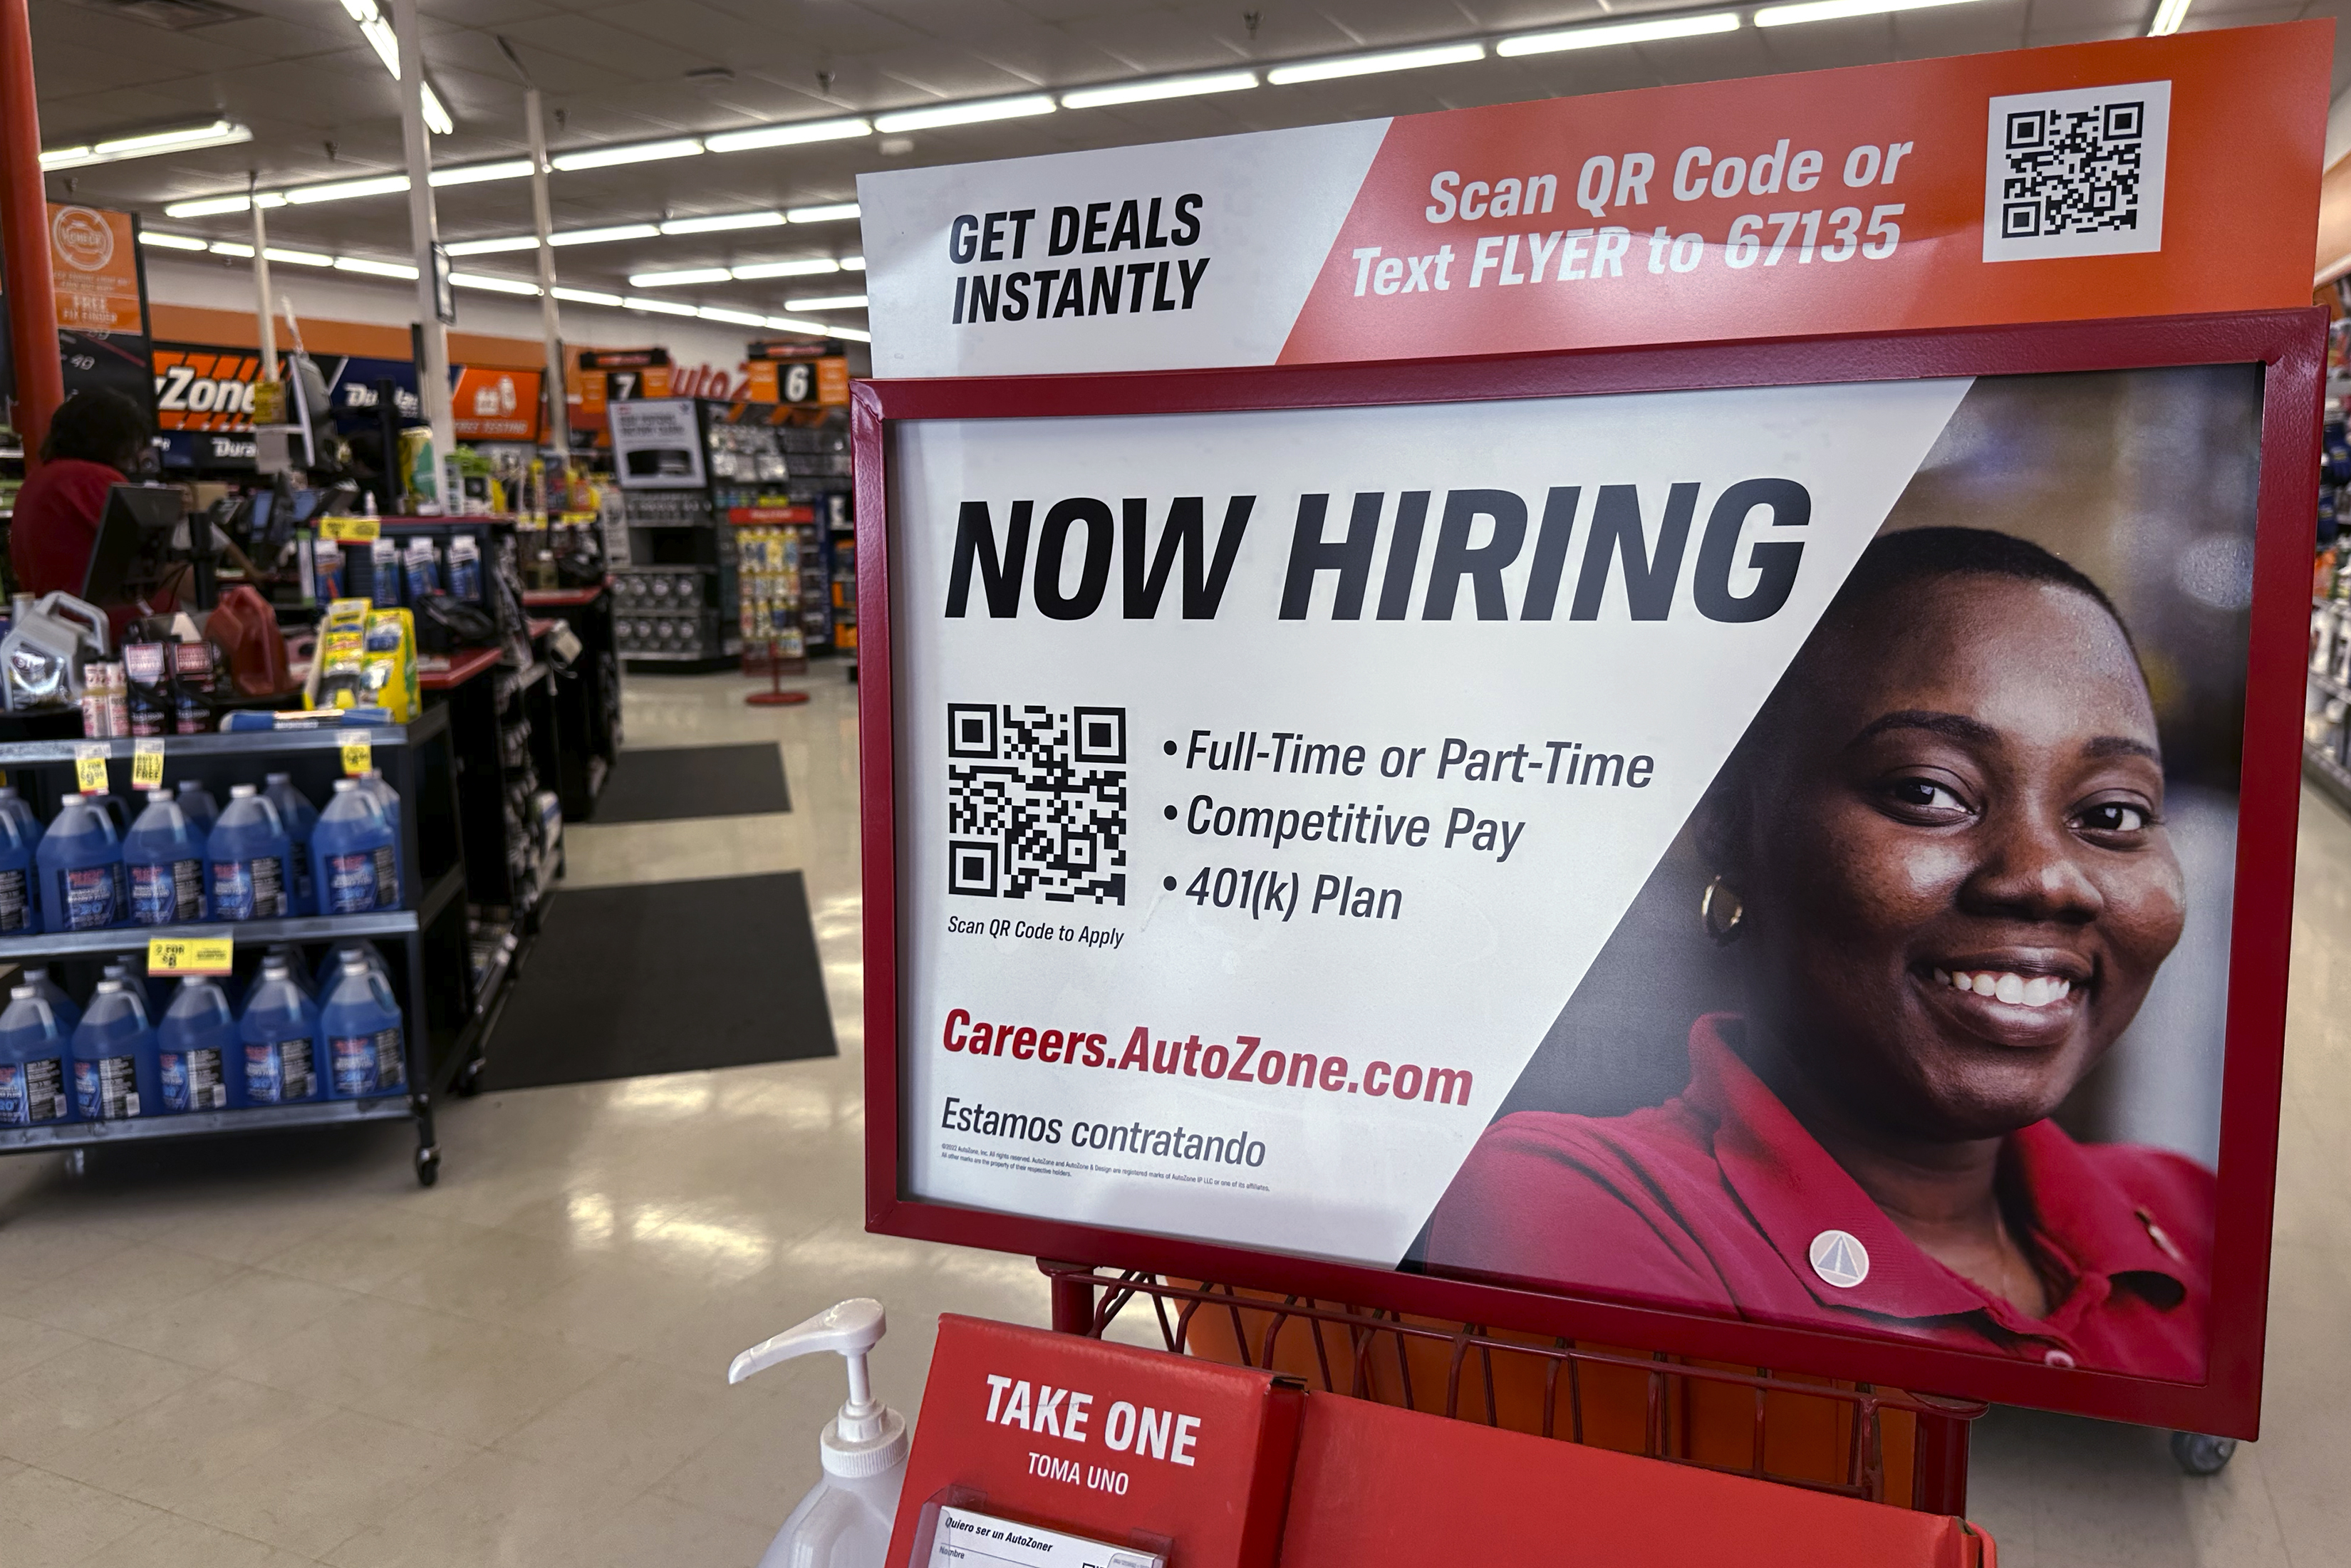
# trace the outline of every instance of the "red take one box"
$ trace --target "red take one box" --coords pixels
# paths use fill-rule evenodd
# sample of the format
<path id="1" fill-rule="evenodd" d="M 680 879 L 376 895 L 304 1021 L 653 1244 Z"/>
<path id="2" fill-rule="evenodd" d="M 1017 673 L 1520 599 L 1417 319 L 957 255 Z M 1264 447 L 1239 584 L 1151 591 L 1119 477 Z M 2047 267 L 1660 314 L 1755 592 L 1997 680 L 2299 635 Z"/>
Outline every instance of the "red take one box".
<path id="1" fill-rule="evenodd" d="M 1172 1540 L 1175 1568 L 1270 1568 L 1276 1559 L 1305 1400 L 1303 1386 L 1271 1374 L 946 1313 L 941 1320 L 887 1561 L 890 1568 L 908 1568 L 927 1502 L 952 1485 L 982 1494 L 969 1508 L 1123 1545 L 1141 1534 Z"/>

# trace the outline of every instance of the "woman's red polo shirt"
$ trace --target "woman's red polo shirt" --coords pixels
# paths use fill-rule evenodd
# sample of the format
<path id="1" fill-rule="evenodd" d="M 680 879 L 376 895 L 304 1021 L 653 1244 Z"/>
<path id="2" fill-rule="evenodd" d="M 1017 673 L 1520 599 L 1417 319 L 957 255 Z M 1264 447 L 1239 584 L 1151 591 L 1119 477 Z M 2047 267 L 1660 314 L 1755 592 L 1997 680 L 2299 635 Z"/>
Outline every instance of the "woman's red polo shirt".
<path id="1" fill-rule="evenodd" d="M 2048 1120 L 2022 1128 L 2004 1144 L 2002 1178 L 2022 1196 L 2032 1243 L 2052 1270 L 2050 1317 L 2037 1321 L 1928 1257 L 1904 1235 L 1734 1052 L 1723 1036 L 1737 1018 L 1713 1014 L 1692 1028 L 1690 1084 L 1664 1105 L 1610 1119 L 1531 1112 L 1505 1116 L 1485 1132 L 1433 1217 L 1426 1260 L 1433 1270 L 1720 1312 L 1761 1322 L 1886 1334 L 2048 1363 L 2193 1381 L 2204 1376 L 2215 1178 L 2179 1155 L 2137 1145 L 2080 1145 Z"/>

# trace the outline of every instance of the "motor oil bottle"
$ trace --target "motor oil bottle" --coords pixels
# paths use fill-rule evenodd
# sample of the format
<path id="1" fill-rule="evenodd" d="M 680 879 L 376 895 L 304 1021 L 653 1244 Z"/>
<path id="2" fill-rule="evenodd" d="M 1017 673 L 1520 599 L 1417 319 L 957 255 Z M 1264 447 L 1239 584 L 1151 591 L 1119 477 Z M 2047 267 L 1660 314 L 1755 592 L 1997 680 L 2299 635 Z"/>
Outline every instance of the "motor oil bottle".
<path id="1" fill-rule="evenodd" d="M 72 1037 L 76 1111 L 82 1121 L 124 1120 L 160 1113 L 162 1104 L 156 1040 L 144 1003 L 132 984 L 121 978 L 102 978 Z"/>
<path id="2" fill-rule="evenodd" d="M 824 1479 L 799 1501 L 760 1560 L 759 1568 L 883 1568 L 910 1450 L 904 1418 L 872 1398 L 866 1355 L 886 1332 L 886 1316 L 880 1301 L 860 1297 L 841 1302 L 736 1357 L 727 1373 L 730 1385 L 784 1360 L 816 1353 L 831 1352 L 845 1358 L 850 1397 L 819 1437 Z"/>
<path id="3" fill-rule="evenodd" d="M 40 900 L 47 929 L 53 932 L 101 928 L 120 923 L 128 917 L 128 900 L 121 846 L 110 818 L 89 796 L 68 794 L 44 837 L 36 857 L 40 874 Z"/>
<path id="4" fill-rule="evenodd" d="M 149 792 L 148 802 L 124 840 L 123 852 L 133 921 L 151 925 L 199 922 L 206 917 L 205 837 L 195 829 L 172 794 L 159 788 Z M 0 887 L 0 906 L 5 906 L 5 887 Z"/>
<path id="5" fill-rule="evenodd" d="M 324 1041 L 330 1097 L 356 1100 L 400 1092 L 406 1087 L 402 1017 L 387 981 L 371 970 L 364 956 L 351 954 L 321 997 L 319 1033 Z"/>
<path id="6" fill-rule="evenodd" d="M 292 894 L 294 915 L 308 915 L 321 913 L 314 887 L 310 844 L 311 835 L 319 817 L 319 810 L 292 782 L 290 774 L 280 772 L 266 774 L 263 793 L 277 810 L 292 845 L 291 863 L 295 884 Z"/>
<path id="7" fill-rule="evenodd" d="M 239 1026 L 246 1103 L 256 1106 L 306 1102 L 320 1098 L 317 1048 L 319 1015 L 314 1003 L 295 979 L 284 958 L 266 958 L 261 973 L 249 993 Z"/>
<path id="8" fill-rule="evenodd" d="M 0 811 L 0 935 L 24 936 L 40 930 L 37 894 L 39 877 L 37 863 L 37 840 L 27 836 L 23 819 L 5 811 Z"/>
<path id="9" fill-rule="evenodd" d="M 162 1111 L 168 1113 L 235 1108 L 244 1105 L 242 1042 L 235 1017 L 221 987 L 211 977 L 187 977 L 162 1016 L 156 1034 Z M 0 1015 L 0 1038 L 5 1038 L 5 1017 Z"/>
<path id="10" fill-rule="evenodd" d="M 67 991 L 54 980 L 46 966 L 22 970 L 18 984 L 32 986 L 45 1001 L 48 1002 L 65 1031 L 69 1035 L 78 1025 L 83 1011 Z"/>
<path id="11" fill-rule="evenodd" d="M 26 1127 L 57 1124 L 73 1120 L 74 1109 L 70 1031 L 37 987 L 21 983 L 11 990 L 8 1007 L 0 1013 L 0 1127 Z"/>
<path id="12" fill-rule="evenodd" d="M 288 867 L 292 846 L 274 805 L 248 783 L 232 786 L 231 800 L 207 838 L 206 854 L 214 919 L 231 922 L 282 917 L 291 914 Z"/>
<path id="13" fill-rule="evenodd" d="M 343 915 L 399 908 L 401 904 L 394 831 L 376 799 L 354 779 L 340 779 L 313 834 L 314 874 L 324 915 Z"/>
<path id="14" fill-rule="evenodd" d="M 186 779 L 178 785 L 178 800 L 192 825 L 200 835 L 208 836 L 220 815 L 220 809 L 216 800 L 200 781 Z"/>

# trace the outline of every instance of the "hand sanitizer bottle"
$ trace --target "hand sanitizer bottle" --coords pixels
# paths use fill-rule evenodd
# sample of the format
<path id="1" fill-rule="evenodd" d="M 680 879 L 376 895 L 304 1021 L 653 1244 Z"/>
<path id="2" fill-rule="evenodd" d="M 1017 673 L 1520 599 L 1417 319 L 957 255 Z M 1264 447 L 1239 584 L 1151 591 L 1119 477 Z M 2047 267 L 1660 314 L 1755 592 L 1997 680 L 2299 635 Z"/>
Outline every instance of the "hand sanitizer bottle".
<path id="1" fill-rule="evenodd" d="M 822 1351 L 839 1354 L 846 1360 L 850 1397 L 820 1437 L 824 1479 L 801 1500 L 760 1560 L 759 1568 L 883 1568 L 909 1454 L 909 1439 L 904 1417 L 873 1399 L 865 1356 L 887 1331 L 883 1307 L 875 1300 L 860 1298 L 843 1301 L 736 1357 L 728 1371 L 730 1385 L 782 1361 Z"/>

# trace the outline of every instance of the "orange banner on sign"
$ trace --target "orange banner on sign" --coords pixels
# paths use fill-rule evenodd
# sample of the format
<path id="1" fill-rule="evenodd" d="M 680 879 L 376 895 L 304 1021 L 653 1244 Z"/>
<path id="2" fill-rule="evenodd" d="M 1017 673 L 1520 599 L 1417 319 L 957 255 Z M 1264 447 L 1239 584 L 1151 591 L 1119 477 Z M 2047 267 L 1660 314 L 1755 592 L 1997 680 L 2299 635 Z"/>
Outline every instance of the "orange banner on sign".
<path id="1" fill-rule="evenodd" d="M 1285 363 L 1381 359 L 2278 308 L 2308 302 L 2333 25 L 2311 22 L 1510 104 L 1400 119 L 1392 123 L 1280 357 Z"/>
<path id="2" fill-rule="evenodd" d="M 453 392 L 452 407 L 455 433 L 462 440 L 534 441 L 539 436 L 541 373 L 535 371 L 468 368 L 460 370 Z"/>
<path id="3" fill-rule="evenodd" d="M 146 329 L 140 295 L 134 225 L 129 214 L 84 206 L 52 203 L 47 207 L 57 327 L 78 332 L 144 334 Z"/>

